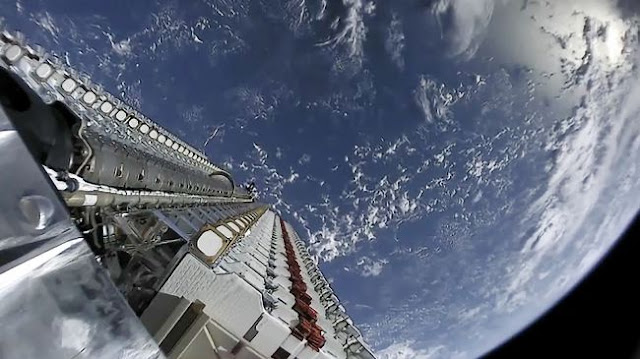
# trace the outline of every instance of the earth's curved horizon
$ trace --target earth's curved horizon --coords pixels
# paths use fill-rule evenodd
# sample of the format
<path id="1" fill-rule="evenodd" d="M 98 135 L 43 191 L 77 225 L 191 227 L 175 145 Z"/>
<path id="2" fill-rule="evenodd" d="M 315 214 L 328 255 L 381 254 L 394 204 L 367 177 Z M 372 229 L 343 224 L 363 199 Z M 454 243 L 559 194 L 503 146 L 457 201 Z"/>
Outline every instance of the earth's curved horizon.
<path id="1" fill-rule="evenodd" d="M 639 62 L 640 6 L 629 0 L 439 0 L 392 3 L 375 0 L 285 0 L 274 2 L 241 0 L 157 1 L 145 4 L 122 0 L 96 4 L 17 0 L 0 4 L 0 21 L 61 58 L 209 155 L 212 161 L 230 169 L 239 182 L 256 181 L 262 200 L 278 210 L 305 237 L 342 302 L 380 358 L 464 358 L 482 355 L 518 333 L 561 299 L 602 259 L 640 209 L 640 89 Z"/>

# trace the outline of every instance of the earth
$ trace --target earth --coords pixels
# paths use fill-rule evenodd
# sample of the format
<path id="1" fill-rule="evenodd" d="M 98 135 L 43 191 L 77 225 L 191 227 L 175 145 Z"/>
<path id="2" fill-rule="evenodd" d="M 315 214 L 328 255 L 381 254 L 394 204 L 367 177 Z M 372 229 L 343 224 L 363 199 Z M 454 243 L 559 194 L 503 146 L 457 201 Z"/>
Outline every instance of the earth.
<path id="1" fill-rule="evenodd" d="M 306 240 L 341 300 L 380 358 L 463 358 L 480 356 L 516 334 L 560 300 L 600 261 L 638 212 L 640 201 L 640 77 L 638 73 L 640 8 L 634 0 L 412 0 L 395 2 L 375 0 L 245 0 L 61 2 L 19 0 L 0 3 L 3 24 L 53 53 L 208 154 L 213 161 L 230 169 L 239 182 L 255 181 L 262 201 L 272 205 Z"/>

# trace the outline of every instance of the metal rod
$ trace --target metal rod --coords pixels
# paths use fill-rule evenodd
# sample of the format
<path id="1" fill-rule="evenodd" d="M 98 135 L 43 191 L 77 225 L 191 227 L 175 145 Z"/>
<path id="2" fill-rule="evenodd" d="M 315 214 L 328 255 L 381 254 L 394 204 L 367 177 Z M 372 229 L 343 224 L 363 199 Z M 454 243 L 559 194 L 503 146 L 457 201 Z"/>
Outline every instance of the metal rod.
<path id="1" fill-rule="evenodd" d="M 72 193 L 66 192 L 61 192 L 66 204 L 70 207 L 86 207 L 90 206 L 103 207 L 123 205 L 142 206 L 157 206 L 199 204 L 232 202 L 237 203 L 249 203 L 253 200 L 228 197 L 200 196 L 193 196 L 182 194 L 165 194 L 159 195 L 143 192 L 123 194 L 95 191 L 77 191 Z"/>

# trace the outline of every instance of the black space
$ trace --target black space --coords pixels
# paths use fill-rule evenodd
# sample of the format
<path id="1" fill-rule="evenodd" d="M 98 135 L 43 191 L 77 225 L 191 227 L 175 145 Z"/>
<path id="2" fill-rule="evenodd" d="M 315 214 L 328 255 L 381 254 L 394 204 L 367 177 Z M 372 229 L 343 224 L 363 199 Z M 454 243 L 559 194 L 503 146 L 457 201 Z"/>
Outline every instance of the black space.
<path id="1" fill-rule="evenodd" d="M 546 315 L 522 333 L 489 354 L 485 358 L 564 358 L 640 358 L 640 255 L 638 239 L 640 238 L 640 215 L 638 215 L 633 224 L 604 260 L 577 288 Z"/>

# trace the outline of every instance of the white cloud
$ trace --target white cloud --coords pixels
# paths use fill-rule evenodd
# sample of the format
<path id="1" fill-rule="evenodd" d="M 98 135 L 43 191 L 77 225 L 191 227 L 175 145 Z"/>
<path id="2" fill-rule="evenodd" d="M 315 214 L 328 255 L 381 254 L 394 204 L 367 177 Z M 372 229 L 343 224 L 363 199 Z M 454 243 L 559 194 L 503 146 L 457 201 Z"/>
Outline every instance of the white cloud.
<path id="1" fill-rule="evenodd" d="M 200 124 L 203 122 L 204 106 L 195 104 L 190 106 L 182 112 L 182 118 L 184 122 L 191 125 Z"/>
<path id="2" fill-rule="evenodd" d="M 465 97 L 472 88 L 464 88 L 461 86 L 457 88 L 447 88 L 444 83 L 439 83 L 425 75 L 421 76 L 417 86 L 413 93 L 414 102 L 418 106 L 422 113 L 426 123 L 430 124 L 438 122 L 444 124 L 449 124 L 453 121 L 452 107 L 459 101 Z"/>
<path id="3" fill-rule="evenodd" d="M 375 310 L 375 308 L 369 305 L 358 303 L 357 302 L 354 306 L 355 308 L 360 309 Z"/>
<path id="4" fill-rule="evenodd" d="M 387 259 L 374 259 L 367 257 L 362 257 L 358 260 L 357 265 L 360 271 L 360 274 L 365 277 L 377 276 L 381 274 L 383 270 L 385 265 L 389 263 Z"/>
<path id="5" fill-rule="evenodd" d="M 410 341 L 401 342 L 395 343 L 376 353 L 379 359 L 425 359 L 446 358 L 453 359 L 466 357 L 466 354 L 461 352 L 449 352 L 446 347 L 442 345 L 431 347 L 427 349 L 414 349 L 415 343 L 416 342 Z"/>
<path id="6" fill-rule="evenodd" d="M 474 56 L 482 42 L 493 13 L 495 4 L 497 0 L 441 0 L 433 5 L 432 10 L 435 15 L 440 18 L 446 16 L 453 15 L 452 23 L 449 28 L 442 28 L 443 34 L 447 38 L 450 52 L 452 56 L 460 56 L 466 59 L 469 59 Z"/>
<path id="7" fill-rule="evenodd" d="M 408 138 L 404 135 L 402 135 L 393 143 L 389 146 L 385 152 L 385 155 L 395 155 L 398 148 L 400 146 L 409 142 Z"/>
<path id="8" fill-rule="evenodd" d="M 214 140 L 219 143 L 223 141 L 223 139 L 225 132 L 224 127 L 226 126 L 223 124 L 221 125 L 217 125 L 212 127 L 207 131 L 208 135 L 203 144 L 201 148 L 206 149 L 209 144 Z M 202 111 L 198 111 L 193 115 L 197 114 L 201 115 L 196 119 L 200 120 L 191 123 L 202 123 Z"/>
<path id="9" fill-rule="evenodd" d="M 311 161 L 311 157 L 310 155 L 305 153 L 298 159 L 298 164 L 301 165 L 309 163 Z"/>
<path id="10" fill-rule="evenodd" d="M 370 16 L 374 13 L 375 5 L 374 1 L 354 0 L 341 0 L 346 10 L 346 15 L 335 20 L 332 26 L 338 33 L 328 40 L 317 45 L 322 46 L 326 46 L 335 47 L 339 45 L 346 47 L 350 58 L 360 64 L 364 55 L 364 44 L 367 34 L 367 29 L 364 22 L 365 15 Z"/>
<path id="11" fill-rule="evenodd" d="M 253 143 L 253 150 L 250 154 L 252 158 L 251 164 L 246 168 L 250 170 L 262 196 L 264 197 L 264 201 L 272 204 L 276 210 L 285 211 L 289 211 L 292 207 L 284 198 L 283 193 L 285 186 L 293 183 L 297 181 L 300 175 L 289 168 L 289 174 L 285 176 L 281 174 L 278 170 L 269 163 L 269 155 L 266 150 L 256 143 Z"/>
<path id="12" fill-rule="evenodd" d="M 59 28 L 56 24 L 51 14 L 45 11 L 45 12 L 35 14 L 31 15 L 31 20 L 38 25 L 41 29 L 46 31 L 55 39 L 57 39 L 60 32 Z M 20 14 L 23 10 L 21 3 L 17 1 L 16 6 Z"/>
<path id="13" fill-rule="evenodd" d="M 128 56 L 132 54 L 131 38 L 127 38 L 119 41 L 114 41 L 114 35 L 107 32 L 102 33 L 107 37 L 114 52 L 121 56 Z"/>
<path id="14" fill-rule="evenodd" d="M 138 109 L 142 109 L 143 100 L 142 99 L 141 81 L 138 80 L 132 83 L 127 83 L 123 81 L 118 84 L 117 87 L 120 97 L 133 107 Z"/>
<path id="15" fill-rule="evenodd" d="M 262 149 L 262 147 L 255 143 L 253 143 L 253 146 L 254 148 L 257 152 L 258 153 L 259 161 L 261 165 L 265 165 L 268 157 L 268 155 L 265 150 Z"/>
<path id="16" fill-rule="evenodd" d="M 320 8 L 317 15 L 315 16 L 316 20 L 320 20 L 324 18 L 327 6 L 327 0 L 321 0 Z"/>
<path id="17" fill-rule="evenodd" d="M 320 229 L 310 233 L 310 240 L 311 248 L 315 253 L 325 261 L 329 261 L 337 257 L 342 255 L 352 249 L 351 245 L 352 241 L 345 240 L 341 235 L 341 231 L 336 222 L 332 222 L 328 226 L 325 222 Z"/>
<path id="18" fill-rule="evenodd" d="M 411 213 L 416 210 L 418 206 L 417 201 L 409 198 L 407 192 L 404 192 L 400 198 L 399 199 L 399 208 L 401 212 L 403 215 Z"/>
<path id="19" fill-rule="evenodd" d="M 419 210 L 423 204 L 420 199 L 425 192 L 420 189 L 407 190 L 411 182 L 411 168 L 400 163 L 406 159 L 417 154 L 408 137 L 403 135 L 392 141 L 381 140 L 377 145 L 355 145 L 352 156 L 346 156 L 344 160 L 351 173 L 351 179 L 344 188 L 341 194 L 341 199 L 346 200 L 349 205 L 336 207 L 333 211 L 321 211 L 315 217 L 321 217 L 320 229 L 309 232 L 310 237 L 314 238 L 312 248 L 314 253 L 323 260 L 330 261 L 336 257 L 354 251 L 358 242 L 365 240 L 375 240 L 380 229 L 391 228 L 405 221 L 413 220 L 428 212 Z M 389 170 L 381 173 L 375 163 L 389 166 Z M 374 274 L 381 266 L 370 266 L 369 276 Z M 342 243 L 334 242 L 332 238 L 341 239 Z"/>
<path id="20" fill-rule="evenodd" d="M 402 26 L 402 23 L 397 14 L 394 12 L 390 23 L 387 30 L 385 41 L 385 49 L 396 66 L 400 69 L 404 69 L 405 64 L 403 54 L 405 43 L 405 37 Z"/>
<path id="21" fill-rule="evenodd" d="M 284 179 L 284 183 L 292 183 L 298 179 L 299 178 L 299 174 L 292 171 L 289 176 L 288 178 Z"/>
<path id="22" fill-rule="evenodd" d="M 192 26 L 191 30 L 191 34 L 194 42 L 199 44 L 203 44 L 204 43 L 200 37 L 196 34 L 194 29 Z"/>

